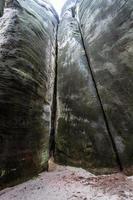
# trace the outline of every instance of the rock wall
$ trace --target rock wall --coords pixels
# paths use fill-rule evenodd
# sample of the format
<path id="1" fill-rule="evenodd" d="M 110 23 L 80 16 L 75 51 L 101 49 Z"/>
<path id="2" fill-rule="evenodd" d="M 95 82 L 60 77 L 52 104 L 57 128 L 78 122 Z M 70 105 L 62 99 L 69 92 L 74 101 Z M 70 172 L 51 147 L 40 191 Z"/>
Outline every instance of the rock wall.
<path id="1" fill-rule="evenodd" d="M 58 123 L 56 141 L 56 161 L 60 163 L 74 165 L 86 168 L 87 169 L 96 173 L 102 173 L 109 172 L 111 168 L 115 168 L 117 165 L 114 152 L 112 146 L 104 120 L 104 118 L 94 83 L 92 79 L 91 74 L 88 63 L 85 53 L 81 36 L 78 24 L 77 19 L 73 18 L 73 14 L 71 9 L 64 12 L 63 17 L 59 25 L 58 30 L 58 79 L 57 83 L 58 107 Z"/>
<path id="2" fill-rule="evenodd" d="M 0 3 L 0 18 L 3 14 L 3 12 L 4 8 L 5 0 L 1 0 Z"/>
<path id="3" fill-rule="evenodd" d="M 133 165 L 133 103 L 132 105 L 133 97 L 133 65 L 132 67 L 133 61 L 133 0 L 112 0 L 108 1 L 104 0 L 96 1 L 98 0 L 84 0 L 79 3 L 78 16 L 81 29 L 87 54 L 90 60 L 90 63 L 101 100 L 106 117 L 109 127 L 111 133 L 114 139 L 117 149 L 119 155 L 120 161 L 124 169 L 129 168 Z"/>
<path id="4" fill-rule="evenodd" d="M 55 50 L 56 44 L 56 31 L 58 22 L 58 18 L 55 11 L 49 4 L 44 1 L 32 0 L 11 0 L 6 2 L 6 6 L 3 17 L 0 18 L 0 171 L 1 175 L 0 180 L 8 180 L 27 177 L 34 173 L 47 168 L 49 136 L 51 125 L 51 110 L 53 94 L 53 88 L 55 73 L 55 62 L 56 54 Z"/>
<path id="5" fill-rule="evenodd" d="M 132 122 L 133 118 L 133 108 L 132 104 L 133 96 L 132 67 L 133 59 L 133 27 L 133 0 L 121 0 L 123 1 L 112 0 L 108 1 L 104 0 L 82 0 L 78 1 L 72 0 L 68 0 L 65 5 L 62 12 L 62 20 L 59 26 L 59 50 L 58 73 L 59 78 L 58 82 L 59 102 L 59 116 L 57 134 L 57 148 L 59 148 L 60 152 L 58 156 L 60 161 L 68 163 L 71 157 L 73 163 L 77 166 L 82 158 L 89 161 L 89 165 L 94 162 L 95 158 L 102 166 L 103 161 L 108 160 L 110 164 L 108 166 L 112 163 L 112 159 L 108 158 L 108 152 L 104 154 L 107 148 L 104 142 L 106 132 L 112 144 L 115 153 L 118 166 L 123 169 L 128 173 L 132 172 L 133 158 L 132 159 L 133 147 L 133 126 Z M 87 160 L 82 153 L 85 149 L 88 156 L 95 150 L 97 145 L 101 148 L 96 151 L 103 151 L 103 155 L 100 157 L 97 153 L 98 159 L 94 155 Z M 87 144 L 88 140 L 93 141 L 91 148 Z M 88 69 L 88 74 L 81 72 L 81 69 Z M 63 152 L 68 153 L 63 160 Z M 70 12 L 75 19 L 68 17 Z M 80 162 L 81 166 L 86 167 L 86 165 Z M 77 150 L 77 145 L 81 147 L 80 150 Z M 78 21 L 79 29 L 77 27 L 76 20 Z M 83 56 L 83 47 L 86 55 Z M 81 124 L 82 118 L 84 122 Z M 74 162 L 76 158 L 78 162 Z M 92 167 L 96 167 L 95 163 Z M 87 58 L 88 63 L 85 62 Z M 77 117 L 75 121 L 75 116 Z"/>
<path id="6" fill-rule="evenodd" d="M 133 108 L 132 104 L 133 96 L 132 68 L 133 58 L 133 0 L 68 0 L 64 6 L 62 13 L 62 19 L 58 28 L 58 46 L 57 43 L 57 35 L 58 17 L 55 11 L 47 1 L 43 0 L 6 0 L 3 15 L 4 0 L 0 2 L 0 110 L 0 182 L 22 179 L 47 168 L 49 149 L 54 154 L 55 140 L 55 130 L 56 132 L 56 162 L 63 164 L 68 164 L 83 167 L 95 173 L 108 173 L 124 169 L 128 173 L 132 172 L 133 160 L 132 156 L 133 150 L 133 127 L 132 123 L 133 117 Z"/>

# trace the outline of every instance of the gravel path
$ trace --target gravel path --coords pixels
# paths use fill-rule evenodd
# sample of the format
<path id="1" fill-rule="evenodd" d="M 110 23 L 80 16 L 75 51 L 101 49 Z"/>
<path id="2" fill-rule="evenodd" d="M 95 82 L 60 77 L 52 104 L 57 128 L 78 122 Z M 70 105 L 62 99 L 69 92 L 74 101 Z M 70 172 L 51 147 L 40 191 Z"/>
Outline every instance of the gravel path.
<path id="1" fill-rule="evenodd" d="M 133 177 L 127 177 L 121 174 L 117 174 L 106 176 L 96 176 L 82 169 L 78 168 L 60 166 L 56 166 L 56 168 L 54 171 L 41 173 L 36 179 L 33 179 L 17 186 L 0 191 L 0 200 L 129 200 L 133 200 Z"/>

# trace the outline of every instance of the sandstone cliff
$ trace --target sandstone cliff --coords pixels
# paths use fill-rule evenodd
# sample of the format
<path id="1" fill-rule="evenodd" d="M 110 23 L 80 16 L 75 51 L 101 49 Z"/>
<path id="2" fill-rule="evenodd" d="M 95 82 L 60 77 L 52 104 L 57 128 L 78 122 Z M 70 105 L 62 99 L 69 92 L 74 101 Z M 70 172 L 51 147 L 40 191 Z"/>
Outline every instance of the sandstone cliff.
<path id="1" fill-rule="evenodd" d="M 133 125 L 132 121 L 133 117 L 133 109 L 132 105 L 133 95 L 132 69 L 133 59 L 133 27 L 133 0 L 120 1 L 114 0 L 109 1 L 103 0 L 99 1 L 95 0 L 81 0 L 83 1 L 68 0 L 64 6 L 62 13 L 62 21 L 59 27 L 59 82 L 60 80 L 59 89 L 59 108 L 60 114 L 62 121 L 59 119 L 58 129 L 57 130 L 62 128 L 62 131 L 57 131 L 58 138 L 57 143 L 59 148 L 64 151 L 64 149 L 74 158 L 80 160 L 85 157 L 80 155 L 84 148 L 87 152 L 87 155 L 91 154 L 92 149 L 98 151 L 96 154 L 100 160 L 100 165 L 102 165 L 103 161 L 98 154 L 103 152 L 102 158 L 111 164 L 113 159 L 110 159 L 109 152 L 109 148 L 111 154 L 111 149 L 106 141 L 104 142 L 106 132 L 112 144 L 114 152 L 116 156 L 116 161 L 122 171 L 123 168 L 125 171 L 132 172 L 133 158 Z M 81 84 L 83 85 L 81 67 L 83 70 L 84 66 L 88 67 L 88 72 L 91 77 L 86 80 L 93 82 L 88 84 L 83 77 L 84 83 L 87 89 L 82 95 Z M 81 41 L 80 37 L 82 37 L 82 45 L 84 49 L 86 58 L 83 58 L 82 54 L 83 50 L 78 51 Z M 96 156 L 92 156 L 90 160 L 85 159 L 89 164 L 94 162 Z M 80 76 L 73 72 L 75 68 L 80 68 Z M 74 108 L 78 117 L 76 119 L 78 121 L 75 125 L 75 113 L 72 116 Z M 91 148 L 87 146 L 87 142 L 93 144 Z M 70 148 L 77 150 L 76 153 L 72 150 L 70 154 Z M 68 16 L 71 11 L 72 18 L 68 17 Z M 83 146 L 78 150 L 77 145 Z M 79 28 L 75 24 L 78 20 Z M 87 106 L 84 110 L 83 102 Z M 84 118 L 84 122 L 83 124 L 80 120 Z M 86 94 L 88 95 L 88 99 L 85 100 Z M 87 126 L 86 132 L 84 124 L 85 123 Z M 85 60 L 89 60 L 87 66 Z M 67 158 L 66 163 L 69 162 L 69 158 Z M 62 160 L 62 155 L 58 156 Z M 96 107 L 99 101 L 99 107 Z M 80 113 L 76 112 L 80 110 L 82 111 Z M 73 138 L 73 146 L 72 143 L 71 138 Z M 69 74 L 69 78 L 65 77 Z M 93 92 L 93 96 L 89 95 Z M 104 118 L 105 125 L 102 120 Z M 78 137 L 81 133 L 82 137 Z M 87 78 L 87 71 L 85 75 Z M 65 91 L 67 87 L 68 92 Z M 103 116 L 100 115 L 102 111 Z M 101 111 L 99 112 L 100 107 L 101 107 Z M 87 112 L 87 118 L 85 116 Z M 79 163 L 75 163 L 77 166 Z"/>
<path id="2" fill-rule="evenodd" d="M 2 179 L 7 176 L 10 179 L 24 178 L 41 170 L 47 168 L 48 154 L 49 137 L 51 126 L 51 110 L 53 98 L 53 89 L 55 73 L 55 61 L 56 55 L 55 51 L 56 47 L 56 33 L 58 21 L 58 17 L 50 4 L 44 1 L 32 0 L 28 0 L 24 1 L 20 0 L 14 0 L 10 1 L 6 1 L 6 5 L 3 16 L 0 19 L 0 170 Z"/>
<path id="3" fill-rule="evenodd" d="M 133 159 L 133 108 L 132 104 L 133 96 L 132 66 L 133 60 L 133 0 L 98 0 L 68 0 L 63 7 L 60 23 L 57 15 L 51 4 L 44 0 L 6 0 L 4 6 L 4 0 L 0 2 L 0 115 L 0 181 L 16 180 L 31 176 L 43 170 L 47 170 L 48 156 L 55 156 L 57 162 L 61 164 L 72 165 L 84 168 L 97 174 L 111 173 L 122 170 L 129 174 L 132 173 Z"/>

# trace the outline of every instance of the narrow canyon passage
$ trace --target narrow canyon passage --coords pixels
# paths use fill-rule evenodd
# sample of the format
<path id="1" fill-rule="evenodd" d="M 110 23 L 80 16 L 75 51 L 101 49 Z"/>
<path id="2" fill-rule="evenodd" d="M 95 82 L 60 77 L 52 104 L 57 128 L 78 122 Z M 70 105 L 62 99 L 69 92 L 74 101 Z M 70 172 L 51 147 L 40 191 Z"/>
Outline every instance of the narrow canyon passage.
<path id="1" fill-rule="evenodd" d="M 51 4 L 44 0 L 2 0 L 0 3 L 0 189 L 26 181 L 39 174 L 41 175 L 36 179 L 23 184 L 13 190 L 19 192 L 19 188 L 26 196 L 24 184 L 29 184 L 28 189 L 33 186 L 29 193 L 32 197 L 32 189 L 37 186 L 37 180 L 40 185 L 38 187 L 42 194 L 38 199 L 48 195 L 50 189 L 48 183 L 53 184 L 52 175 L 57 181 L 57 187 L 55 189 L 57 193 L 57 200 L 60 196 L 60 184 L 64 184 L 64 196 L 59 199 L 97 199 L 99 194 L 101 199 L 104 195 L 106 199 L 123 199 L 132 198 L 132 179 L 125 176 L 132 175 L 133 153 L 133 126 L 132 122 L 133 118 L 133 109 L 132 105 L 133 93 L 132 71 L 133 55 L 133 30 L 132 26 L 133 22 L 133 4 L 132 0 L 124 0 L 120 1 L 114 0 L 107 1 L 85 0 L 68 0 L 64 5 L 60 18 Z M 12 191 L 7 189 L 7 194 L 2 192 L 0 194 L 4 200 L 12 196 Z M 107 182 L 115 182 L 121 186 L 116 189 Z M 81 194 L 78 192 L 73 194 L 75 188 L 74 184 L 82 190 Z M 52 172 L 40 174 L 42 171 L 49 171 L 52 162 Z M 96 187 L 90 187 L 97 182 L 99 190 L 97 194 Z M 123 195 L 124 185 L 124 181 L 127 186 L 126 190 Z M 92 194 L 87 194 L 87 190 L 92 191 Z M 70 185 L 66 186 L 70 177 Z M 70 195 L 66 194 L 72 188 Z M 45 187 L 41 185 L 43 184 L 48 187 L 43 191 Z M 13 196 L 14 200 L 18 198 L 17 196 Z M 33 193 L 33 199 L 37 198 Z M 50 200 L 55 199 L 51 195 Z M 80 173 L 84 173 L 84 178 Z M 102 188 L 98 185 L 102 183 Z M 26 198 L 30 199 L 30 195 Z"/>

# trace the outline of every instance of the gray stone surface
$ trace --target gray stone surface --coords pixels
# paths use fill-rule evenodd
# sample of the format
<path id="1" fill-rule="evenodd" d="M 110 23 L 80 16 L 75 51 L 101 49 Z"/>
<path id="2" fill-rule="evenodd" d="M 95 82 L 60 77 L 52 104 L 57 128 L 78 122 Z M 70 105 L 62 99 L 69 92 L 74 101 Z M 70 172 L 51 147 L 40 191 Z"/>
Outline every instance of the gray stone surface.
<path id="1" fill-rule="evenodd" d="M 115 141 L 123 167 L 126 168 L 133 166 L 133 0 L 109 0 L 111 1 L 103 0 L 84 0 L 80 2 L 78 11 L 81 29 L 88 56 L 90 59 L 91 66 L 102 103 L 105 111 L 109 126 L 111 132 Z"/>
<path id="2" fill-rule="evenodd" d="M 3 14 L 4 7 L 5 1 L 6 0 L 0 0 L 0 18 Z"/>
<path id="3" fill-rule="evenodd" d="M 66 15 L 68 13 L 71 15 L 70 13 L 73 7 L 74 9 L 76 6 L 77 0 L 67 0 L 64 5 L 62 9 L 61 15 L 61 19 L 64 15 L 65 14 Z"/>
<path id="4" fill-rule="evenodd" d="M 103 173 L 110 172 L 111 168 L 115 168 L 117 166 L 114 152 L 112 146 L 105 124 L 101 108 L 94 85 L 89 68 L 82 41 L 77 21 L 73 16 L 72 18 L 71 9 L 65 11 L 63 17 L 59 25 L 58 32 L 58 88 L 57 92 L 58 96 L 58 122 L 56 140 L 56 161 L 62 164 L 70 164 L 76 166 L 80 166 L 89 170 L 96 173 Z"/>
<path id="5" fill-rule="evenodd" d="M 58 18 L 52 7 L 44 1 L 32 0 L 27 0 L 23 1 L 19 0 L 7 1 L 4 14 L 0 19 L 0 171 L 1 175 L 0 180 L 7 179 L 3 177 L 8 177 L 7 182 L 9 180 L 27 177 L 34 173 L 46 168 L 48 157 L 48 147 L 51 116 L 51 106 L 52 102 L 55 65 L 55 59 L 56 31 Z"/>
<path id="6" fill-rule="evenodd" d="M 4 1 L 0 0 L 0 105 L 0 181 L 18 180 L 18 178 L 25 178 L 41 170 L 46 168 L 48 157 L 48 148 L 50 131 L 55 128 L 56 98 L 56 84 L 54 88 L 55 72 L 55 64 L 58 64 L 57 85 L 57 113 L 58 115 L 56 141 L 56 160 L 60 163 L 81 166 L 96 173 L 105 173 L 113 171 L 120 164 L 116 162 L 116 152 L 123 167 L 127 173 L 132 173 L 133 163 L 133 87 L 133 83 L 132 79 L 133 71 L 132 67 L 133 61 L 133 0 L 67 0 L 62 11 L 62 20 L 59 26 L 58 41 L 58 63 L 55 62 L 57 46 L 56 45 L 56 34 L 58 19 L 56 12 L 46 0 L 6 0 L 6 6 L 2 17 Z M 51 116 L 51 112 L 54 108 L 54 115 Z M 87 57 L 90 62 L 90 66 L 88 65 Z M 51 126 L 51 121 L 55 125 Z"/>

